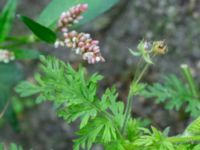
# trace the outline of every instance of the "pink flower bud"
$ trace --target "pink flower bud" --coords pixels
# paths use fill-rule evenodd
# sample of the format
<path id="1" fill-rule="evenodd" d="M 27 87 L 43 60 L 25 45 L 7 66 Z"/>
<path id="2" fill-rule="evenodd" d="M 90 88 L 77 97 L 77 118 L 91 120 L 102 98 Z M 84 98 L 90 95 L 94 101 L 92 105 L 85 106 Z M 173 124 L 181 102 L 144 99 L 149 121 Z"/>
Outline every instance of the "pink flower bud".
<path id="1" fill-rule="evenodd" d="M 99 41 L 97 40 L 92 40 L 92 42 L 91 43 L 95 45 L 99 44 Z"/>
<path id="2" fill-rule="evenodd" d="M 68 29 L 72 24 L 77 23 L 78 23 L 79 20 L 82 19 L 82 15 L 81 17 L 82 13 L 83 13 L 87 10 L 88 6 L 87 4 L 80 4 L 78 5 L 77 5 L 71 8 L 70 9 L 69 11 L 65 12 L 62 13 L 58 22 L 58 29 L 66 28 Z M 62 29 L 61 31 L 63 32 Z"/>
<path id="3" fill-rule="evenodd" d="M 88 4 L 82 4 L 84 5 L 80 5 L 82 6 L 80 7 L 82 12 L 87 10 L 88 8 Z"/>
<path id="4" fill-rule="evenodd" d="M 70 8 L 70 10 L 66 12 L 64 12 L 62 13 L 58 22 L 58 29 L 63 33 L 63 37 L 62 41 L 56 41 L 55 44 L 56 49 L 59 46 L 64 46 L 64 45 L 69 48 L 73 48 L 71 49 L 74 50 L 76 54 L 78 54 L 82 55 L 83 60 L 86 60 L 88 63 L 93 64 L 97 62 L 104 61 L 105 61 L 100 52 L 100 50 L 99 45 L 98 47 L 99 42 L 98 40 L 94 40 L 92 39 L 90 34 L 86 33 L 78 33 L 75 31 L 69 31 L 69 27 L 73 25 L 74 23 L 78 23 L 78 21 L 84 17 L 81 16 L 83 12 L 84 12 L 87 10 L 88 6 L 87 4 L 80 4 Z"/>

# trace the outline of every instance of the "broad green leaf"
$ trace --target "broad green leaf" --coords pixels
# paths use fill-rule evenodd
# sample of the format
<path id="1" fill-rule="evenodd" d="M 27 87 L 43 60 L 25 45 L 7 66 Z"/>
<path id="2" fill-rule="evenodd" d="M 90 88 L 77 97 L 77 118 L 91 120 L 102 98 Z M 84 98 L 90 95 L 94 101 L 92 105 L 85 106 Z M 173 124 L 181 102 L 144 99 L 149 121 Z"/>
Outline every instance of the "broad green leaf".
<path id="1" fill-rule="evenodd" d="M 0 42 L 3 42 L 8 35 L 11 27 L 12 25 L 12 21 L 14 17 L 16 9 L 17 1 L 15 0 L 8 0 L 8 1 L 3 10 L 1 13 L 0 18 Z"/>
<path id="2" fill-rule="evenodd" d="M 21 59 L 19 60 L 24 59 L 22 60 L 27 59 L 35 59 L 39 58 L 40 54 L 40 52 L 36 50 L 30 49 L 15 49 L 11 51 L 15 52 L 14 53 L 16 59 Z"/>
<path id="3" fill-rule="evenodd" d="M 0 83 L 4 85 L 4 88 L 10 87 L 14 85 L 18 81 L 22 78 L 22 69 L 16 64 L 12 63 L 6 64 L 0 63 Z M 1 89 L 0 92 L 1 94 Z"/>
<path id="4" fill-rule="evenodd" d="M 22 79 L 22 73 L 23 73 L 21 68 L 16 64 L 12 63 L 6 64 L 0 63 L 0 109 L 1 111 L 4 107 L 6 103 L 9 100 L 10 96 L 11 91 L 12 93 L 12 88 L 18 81 Z M 6 112 L 5 116 L 8 121 L 14 126 L 12 127 L 17 127 L 17 122 L 16 117 L 12 108 L 13 107 L 9 107 L 7 111 Z"/>
<path id="5" fill-rule="evenodd" d="M 55 24 L 63 11 L 66 11 L 71 7 L 78 4 L 87 3 L 89 7 L 87 12 L 84 13 L 84 18 L 85 19 L 81 20 L 80 24 L 83 24 L 95 18 L 110 8 L 120 0 L 58 0 L 52 0 L 49 4 L 44 10 L 38 18 L 38 20 L 37 21 L 43 25 L 49 27 Z"/>
<path id="6" fill-rule="evenodd" d="M 56 40 L 56 34 L 51 30 L 49 28 L 45 27 L 42 25 L 29 18 L 25 16 L 19 16 L 19 17 L 32 32 L 40 39 L 46 42 L 50 43 L 54 43 Z"/>

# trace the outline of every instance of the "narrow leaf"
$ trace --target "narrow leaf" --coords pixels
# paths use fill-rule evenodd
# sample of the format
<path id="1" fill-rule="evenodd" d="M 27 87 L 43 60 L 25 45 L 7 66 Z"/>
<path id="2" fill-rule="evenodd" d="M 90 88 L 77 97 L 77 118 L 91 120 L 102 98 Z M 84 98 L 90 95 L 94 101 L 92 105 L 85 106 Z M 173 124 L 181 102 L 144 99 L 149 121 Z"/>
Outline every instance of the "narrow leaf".
<path id="1" fill-rule="evenodd" d="M 46 42 L 50 43 L 54 43 L 56 40 L 56 35 L 53 31 L 46 27 L 40 24 L 29 18 L 28 17 L 19 15 L 19 17 L 30 30 L 40 39 Z"/>
<path id="2" fill-rule="evenodd" d="M 141 54 L 142 53 L 134 51 L 131 49 L 129 49 L 129 52 L 134 56 L 140 56 Z"/>
<path id="3" fill-rule="evenodd" d="M 12 22 L 15 14 L 17 2 L 16 0 L 8 0 L 8 1 L 3 10 L 1 13 L 0 20 L 0 42 L 3 42 L 8 35 L 10 31 L 11 25 L 12 27 Z"/>
<path id="4" fill-rule="evenodd" d="M 107 10 L 119 1 L 120 0 L 94 0 L 58 0 L 52 0 L 49 4 L 44 10 L 39 17 L 37 21 L 43 25 L 49 27 L 54 24 L 55 25 L 59 17 L 63 11 L 66 11 L 71 7 L 80 3 L 87 3 L 89 7 L 87 12 L 84 15 L 85 18 L 79 23 L 82 24 L 86 23 L 91 20 L 95 18 Z"/>

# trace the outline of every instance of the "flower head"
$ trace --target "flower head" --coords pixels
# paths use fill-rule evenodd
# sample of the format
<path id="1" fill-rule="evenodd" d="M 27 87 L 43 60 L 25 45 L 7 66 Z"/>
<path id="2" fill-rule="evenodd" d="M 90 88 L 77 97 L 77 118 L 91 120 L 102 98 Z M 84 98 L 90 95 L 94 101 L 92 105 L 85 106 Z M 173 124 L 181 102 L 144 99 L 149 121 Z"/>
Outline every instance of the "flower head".
<path id="1" fill-rule="evenodd" d="M 163 41 L 157 41 L 153 42 L 153 44 L 152 51 L 156 54 L 161 54 L 161 55 L 165 54 L 168 50 L 166 43 Z"/>
<path id="2" fill-rule="evenodd" d="M 80 32 L 82 33 L 78 33 L 75 31 L 70 31 L 72 32 L 64 33 L 64 45 L 69 48 L 71 48 L 78 54 L 82 55 L 83 60 L 87 60 L 88 62 L 89 63 L 94 64 L 96 62 L 103 61 L 101 62 L 105 61 L 103 57 L 101 55 L 99 45 L 98 47 L 99 41 L 95 40 L 92 39 L 90 35 L 91 34 Z"/>
<path id="3" fill-rule="evenodd" d="M 76 54 L 78 54 L 82 55 L 83 60 L 87 60 L 89 62 L 87 63 L 93 64 L 97 62 L 103 62 L 105 61 L 100 52 L 100 49 L 98 45 L 99 43 L 99 41 L 95 40 L 92 39 L 90 35 L 91 34 L 81 32 L 81 33 L 76 32 L 78 31 L 69 31 L 69 29 L 68 28 L 75 23 L 76 23 L 82 18 L 81 14 L 87 10 L 88 6 L 87 4 L 79 4 L 79 5 L 72 7 L 69 11 L 65 12 L 62 13 L 58 22 L 58 28 L 62 33 L 63 37 L 62 40 L 57 40 L 54 45 L 55 45 L 55 48 L 58 48 L 60 46 L 65 46 L 74 50 Z"/>
<path id="4" fill-rule="evenodd" d="M 10 51 L 4 49 L 0 49 L 0 62 L 9 63 L 7 62 L 11 61 L 15 59 L 14 53 Z"/>
<path id="5" fill-rule="evenodd" d="M 141 56 L 145 61 L 146 62 L 150 64 L 153 64 L 153 62 L 151 58 L 153 57 L 151 56 L 157 55 L 161 55 L 165 54 L 168 50 L 166 43 L 163 41 L 158 41 L 150 42 L 144 40 L 140 41 L 140 42 L 137 47 L 138 51 L 134 51 L 130 49 L 129 48 L 130 53 L 134 56 Z"/>

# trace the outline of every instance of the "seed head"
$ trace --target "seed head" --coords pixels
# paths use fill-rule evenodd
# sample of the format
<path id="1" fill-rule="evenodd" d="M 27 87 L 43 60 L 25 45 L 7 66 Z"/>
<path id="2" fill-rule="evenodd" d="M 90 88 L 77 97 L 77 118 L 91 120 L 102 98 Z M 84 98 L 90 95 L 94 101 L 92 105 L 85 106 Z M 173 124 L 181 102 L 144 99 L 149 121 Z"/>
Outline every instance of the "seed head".
<path id="1" fill-rule="evenodd" d="M 163 41 L 155 41 L 154 43 L 153 41 L 153 45 L 152 50 L 154 54 L 155 52 L 156 56 L 158 54 L 162 55 L 166 53 L 168 50 L 166 43 Z"/>

